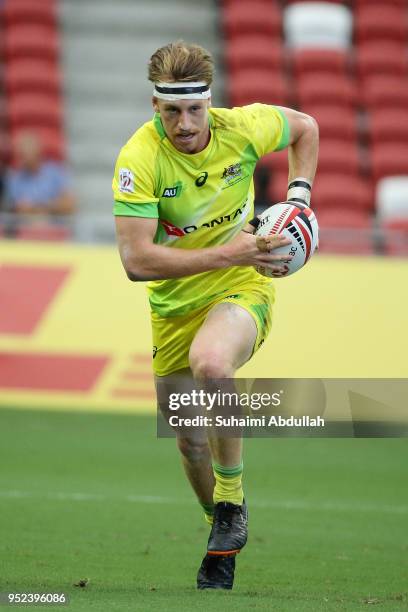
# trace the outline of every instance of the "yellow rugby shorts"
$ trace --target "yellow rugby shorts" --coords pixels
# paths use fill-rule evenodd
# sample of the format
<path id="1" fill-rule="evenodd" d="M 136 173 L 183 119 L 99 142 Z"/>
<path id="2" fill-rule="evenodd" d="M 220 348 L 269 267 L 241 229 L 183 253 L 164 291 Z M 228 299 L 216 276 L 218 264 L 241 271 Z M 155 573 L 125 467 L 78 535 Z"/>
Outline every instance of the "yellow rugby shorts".
<path id="1" fill-rule="evenodd" d="M 156 312 L 151 312 L 153 344 L 153 368 L 155 375 L 164 376 L 185 368 L 189 368 L 189 350 L 195 336 L 210 311 L 215 305 L 226 302 L 235 303 L 248 311 L 255 321 L 257 328 L 257 337 L 253 353 L 257 351 L 264 341 L 270 331 L 272 319 L 272 308 L 274 301 L 274 288 L 272 284 L 260 283 L 249 283 L 237 287 L 230 293 L 224 294 L 217 299 L 202 307 L 191 311 L 184 315 L 173 317 L 161 317 Z"/>

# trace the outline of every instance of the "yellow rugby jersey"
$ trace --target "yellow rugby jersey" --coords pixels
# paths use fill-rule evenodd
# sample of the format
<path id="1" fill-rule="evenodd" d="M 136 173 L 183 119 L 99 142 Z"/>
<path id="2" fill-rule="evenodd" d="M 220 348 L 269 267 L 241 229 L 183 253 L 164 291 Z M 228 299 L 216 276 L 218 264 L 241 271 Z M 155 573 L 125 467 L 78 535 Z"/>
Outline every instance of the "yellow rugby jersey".
<path id="1" fill-rule="evenodd" d="M 267 153 L 285 148 L 289 141 L 289 127 L 285 115 L 275 107 L 258 103 L 247 106 L 230 109 L 208 109 L 211 137 L 207 147 L 198 153 L 188 154 L 178 151 L 166 136 L 159 114 L 136 131 L 120 152 L 116 163 L 113 185 L 115 215 L 158 218 L 158 226 L 154 241 L 169 248 L 196 249 L 220 245 L 230 241 L 254 215 L 254 194 L 253 175 L 257 160 Z M 222 296 L 234 293 L 234 288 L 250 282 L 268 283 L 272 282 L 257 273 L 253 267 L 230 267 L 174 279 L 148 282 L 149 298 L 152 310 L 162 316 L 179 316 Z"/>

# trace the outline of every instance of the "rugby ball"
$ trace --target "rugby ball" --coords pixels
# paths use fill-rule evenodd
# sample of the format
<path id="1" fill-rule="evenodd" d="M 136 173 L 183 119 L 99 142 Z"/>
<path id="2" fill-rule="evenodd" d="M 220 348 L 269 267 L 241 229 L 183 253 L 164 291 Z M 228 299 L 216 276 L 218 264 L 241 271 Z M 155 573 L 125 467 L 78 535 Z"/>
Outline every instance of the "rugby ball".
<path id="1" fill-rule="evenodd" d="M 259 217 L 260 222 L 255 234 L 259 236 L 265 236 L 275 234 L 282 234 L 291 240 L 291 244 L 273 250 L 273 254 L 285 254 L 292 255 L 293 258 L 284 262 L 289 270 L 283 276 L 289 276 L 304 266 L 313 254 L 318 244 L 318 233 L 319 229 L 316 217 L 313 211 L 307 206 L 297 202 L 287 201 L 273 205 L 265 210 Z M 272 271 L 262 267 L 257 267 L 257 271 L 261 274 L 268 277 L 273 277 Z"/>

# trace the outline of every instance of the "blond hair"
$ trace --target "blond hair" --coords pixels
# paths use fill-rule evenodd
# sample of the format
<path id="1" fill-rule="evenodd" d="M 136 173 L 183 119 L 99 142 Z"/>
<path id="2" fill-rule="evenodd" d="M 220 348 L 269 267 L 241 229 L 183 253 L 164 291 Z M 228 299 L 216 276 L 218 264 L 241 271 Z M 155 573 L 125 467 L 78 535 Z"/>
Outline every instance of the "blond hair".
<path id="1" fill-rule="evenodd" d="M 212 83 L 214 71 L 214 62 L 212 56 L 207 50 L 200 46 L 195 44 L 188 44 L 181 40 L 168 44 L 160 48 L 151 56 L 148 67 L 148 79 L 154 83 L 161 82 L 183 82 L 202 81 L 209 85 Z"/>

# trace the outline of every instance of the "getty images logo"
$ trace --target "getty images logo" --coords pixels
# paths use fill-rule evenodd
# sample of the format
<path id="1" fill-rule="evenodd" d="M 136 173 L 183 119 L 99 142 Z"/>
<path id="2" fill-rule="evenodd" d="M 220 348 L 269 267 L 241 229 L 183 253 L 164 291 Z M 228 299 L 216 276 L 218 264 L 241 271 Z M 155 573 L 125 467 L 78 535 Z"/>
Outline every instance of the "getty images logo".
<path id="1" fill-rule="evenodd" d="M 169 409 L 175 411 L 183 407 L 187 407 L 194 406 L 203 408 L 208 411 L 221 407 L 248 407 L 255 411 L 264 408 L 277 407 L 281 405 L 283 391 L 272 393 L 250 393 L 224 392 L 220 390 L 211 393 L 203 390 L 194 390 L 190 392 L 180 393 L 171 393 L 169 396 Z"/>

